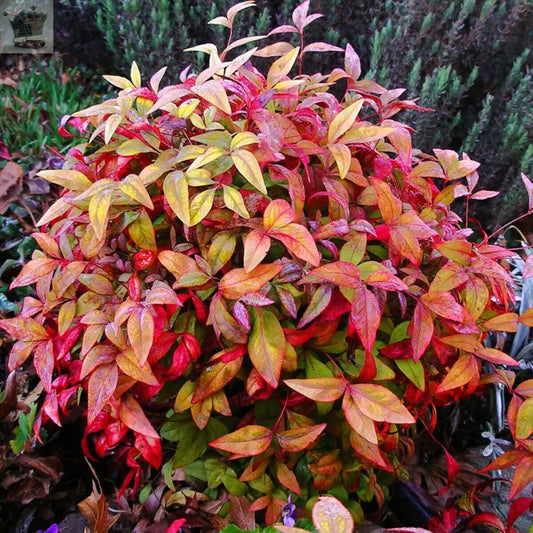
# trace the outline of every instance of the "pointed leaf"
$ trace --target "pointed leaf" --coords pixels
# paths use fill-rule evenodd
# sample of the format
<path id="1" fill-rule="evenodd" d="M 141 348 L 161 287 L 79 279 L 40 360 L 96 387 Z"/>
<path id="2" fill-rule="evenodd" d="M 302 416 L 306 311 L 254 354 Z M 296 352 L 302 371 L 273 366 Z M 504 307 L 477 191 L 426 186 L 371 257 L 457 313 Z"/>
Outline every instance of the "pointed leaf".
<path id="1" fill-rule="evenodd" d="M 209 265 L 213 274 L 217 273 L 230 259 L 233 255 L 236 245 L 236 237 L 234 233 L 230 231 L 223 231 L 214 236 L 208 249 L 207 258 Z"/>
<path id="2" fill-rule="evenodd" d="M 343 397 L 342 408 L 346 420 L 355 432 L 371 443 L 377 444 L 378 440 L 376 431 L 374 421 L 363 413 L 349 390 L 347 390 Z"/>
<path id="3" fill-rule="evenodd" d="M 163 190 L 167 201 L 174 212 L 185 225 L 190 226 L 191 224 L 190 219 L 189 194 L 188 185 L 184 174 L 180 171 L 174 171 L 167 175 L 163 184 Z"/>
<path id="4" fill-rule="evenodd" d="M 415 420 L 397 396 L 384 386 L 372 384 L 361 384 L 350 385 L 351 393 L 354 401 L 365 415 L 376 421 L 384 421 L 392 423 L 411 424 L 415 423 Z"/>
<path id="5" fill-rule="evenodd" d="M 341 397 L 345 390 L 346 385 L 343 379 L 339 377 L 325 377 L 323 378 L 301 379 L 290 379 L 284 380 L 284 383 L 291 388 L 304 396 L 318 402 L 331 402 L 336 400 Z"/>
<path id="6" fill-rule="evenodd" d="M 319 424 L 318 425 L 308 426 L 286 430 L 277 434 L 277 438 L 281 448 L 290 453 L 295 453 L 306 449 L 317 439 L 327 426 L 327 423 Z"/>
<path id="7" fill-rule="evenodd" d="M 221 436 L 208 444 L 212 447 L 245 457 L 259 455 L 268 449 L 273 437 L 272 431 L 266 427 L 258 425 L 247 425 L 231 433 Z"/>
<path id="8" fill-rule="evenodd" d="M 201 192 L 195 196 L 190 205 L 190 223 L 192 227 L 200 223 L 207 215 L 211 209 L 213 204 L 215 193 L 215 189 L 208 189 Z"/>
<path id="9" fill-rule="evenodd" d="M 263 194 L 267 196 L 267 192 L 260 166 L 254 154 L 246 150 L 239 150 L 232 152 L 231 157 L 234 164 L 237 169 L 247 181 Z"/>
<path id="10" fill-rule="evenodd" d="M 285 76 L 288 75 L 294 64 L 299 54 L 300 48 L 296 47 L 275 61 L 271 66 L 267 74 L 267 88 L 271 88 Z"/>
<path id="11" fill-rule="evenodd" d="M 278 320 L 274 314 L 267 309 L 252 307 L 251 312 L 252 324 L 248 344 L 248 351 L 252 363 L 263 379 L 272 387 L 277 387 L 285 355 L 285 339 L 283 330 Z"/>
<path id="12" fill-rule="evenodd" d="M 246 236 L 244 244 L 244 268 L 246 272 L 250 272 L 259 265 L 266 256 L 271 246 L 271 239 L 266 235 L 256 230 L 251 230 Z"/>
<path id="13" fill-rule="evenodd" d="M 11 289 L 32 284 L 41 278 L 54 271 L 60 263 L 56 259 L 41 257 L 30 260 L 26 265 L 25 264 L 15 279 L 11 282 L 10 289 Z"/>
<path id="14" fill-rule="evenodd" d="M 159 440 L 159 434 L 154 429 L 148 420 L 143 410 L 132 394 L 127 394 L 120 405 L 119 414 L 120 420 L 130 429 L 145 436 Z"/>
<path id="15" fill-rule="evenodd" d="M 476 359 L 471 353 L 465 353 L 460 356 L 450 370 L 444 379 L 437 388 L 436 392 L 439 393 L 454 389 L 462 386 L 468 383 L 473 382 L 479 378 L 479 367 Z"/>
<path id="16" fill-rule="evenodd" d="M 313 294 L 313 295 L 309 304 L 301 318 L 296 328 L 300 329 L 304 327 L 320 315 L 329 304 L 332 296 L 332 287 L 328 285 L 320 285 Z"/>
<path id="17" fill-rule="evenodd" d="M 264 229 L 267 234 L 274 230 L 282 229 L 296 220 L 296 216 L 291 206 L 286 200 L 280 199 L 276 199 L 269 203 L 264 212 L 263 219 Z"/>
<path id="18" fill-rule="evenodd" d="M 230 115 L 232 112 L 228 97 L 222 84 L 216 80 L 208 80 L 199 85 L 191 86 L 191 91 L 205 100 L 214 105 L 225 113 Z"/>
<path id="19" fill-rule="evenodd" d="M 283 265 L 275 264 L 260 264 L 250 272 L 246 272 L 244 268 L 239 268 L 231 270 L 223 276 L 219 283 L 219 290 L 223 297 L 229 300 L 236 300 L 245 294 L 251 292 L 257 292 L 269 281 L 281 271 Z"/>
<path id="20" fill-rule="evenodd" d="M 364 99 L 361 98 L 337 114 L 331 122 L 328 132 L 328 143 L 333 143 L 352 127 L 363 105 Z"/>
<path id="21" fill-rule="evenodd" d="M 463 308 L 454 298 L 450 293 L 438 290 L 439 291 L 431 291 L 421 296 L 420 301 L 425 307 L 439 316 L 441 316 L 446 319 L 459 322 L 463 320 Z"/>
<path id="22" fill-rule="evenodd" d="M 78 171 L 70 169 L 59 169 L 55 170 L 43 170 L 37 173 L 38 176 L 50 182 L 58 185 L 66 189 L 78 192 L 83 192 L 91 186 L 92 182 L 82 173 Z"/>
<path id="23" fill-rule="evenodd" d="M 233 211 L 243 218 L 250 218 L 250 215 L 246 207 L 242 196 L 240 192 L 232 187 L 223 184 L 223 194 L 224 202 L 227 208 Z"/>
<path id="24" fill-rule="evenodd" d="M 360 287 L 355 290 L 350 317 L 351 322 L 355 328 L 363 346 L 367 353 L 371 353 L 374 344 L 381 319 L 381 310 L 377 298 L 371 291 L 364 287 Z"/>
<path id="25" fill-rule="evenodd" d="M 152 315 L 148 308 L 138 308 L 129 317 L 127 325 L 128 338 L 141 368 L 146 362 L 154 340 L 154 320 Z"/>
<path id="26" fill-rule="evenodd" d="M 88 401 L 87 422 L 90 426 L 96 417 L 103 409 L 115 391 L 118 380 L 118 369 L 116 363 L 113 362 L 99 365 L 90 375 L 88 383 Z"/>
<path id="27" fill-rule="evenodd" d="M 352 263 L 344 261 L 336 261 L 338 262 L 329 263 L 313 270 L 306 276 L 302 279 L 302 283 L 318 283 L 326 281 L 344 287 L 354 288 L 355 289 L 361 287 L 360 274 L 359 268 Z"/>
<path id="28" fill-rule="evenodd" d="M 315 266 L 319 266 L 321 256 L 317 248 L 314 240 L 312 236 L 304 226 L 297 223 L 291 223 L 284 227 L 270 232 L 270 236 L 282 242 L 289 251 L 298 258 L 308 262 Z"/>
<path id="29" fill-rule="evenodd" d="M 346 145 L 341 143 L 327 145 L 328 149 L 333 156 L 337 165 L 339 173 L 340 178 L 343 179 L 346 177 L 350 168 L 352 157 L 350 150 Z"/>
<path id="30" fill-rule="evenodd" d="M 106 232 L 112 195 L 110 190 L 108 193 L 99 195 L 92 196 L 89 205 L 89 216 L 91 224 L 96 236 L 99 240 L 103 239 L 106 233 Z"/>

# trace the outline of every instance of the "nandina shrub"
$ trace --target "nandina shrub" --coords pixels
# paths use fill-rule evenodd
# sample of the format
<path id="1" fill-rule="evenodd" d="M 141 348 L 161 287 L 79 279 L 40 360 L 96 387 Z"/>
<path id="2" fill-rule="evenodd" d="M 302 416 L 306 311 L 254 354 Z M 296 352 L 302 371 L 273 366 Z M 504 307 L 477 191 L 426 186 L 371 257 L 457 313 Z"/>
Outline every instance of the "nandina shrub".
<path id="1" fill-rule="evenodd" d="M 63 169 L 42 171 L 39 175 L 62 188 L 61 197 L 38 222 L 43 231 L 33 235 L 40 247 L 11 286 L 35 285 L 19 316 L 0 323 L 16 340 L 8 364 L 13 371 L 30 357 L 46 392 L 37 426 L 49 420 L 58 423 L 77 401 L 86 406 L 85 454 L 93 459 L 115 453 L 130 469 L 122 484 L 137 487 L 148 464 L 157 470 L 163 464 L 161 438 L 178 444 L 163 469 L 170 492 L 175 488 L 172 473 L 179 468 L 203 499 L 229 494 L 264 514 L 266 524 L 279 520 L 289 495 L 300 508 L 324 491 L 336 495 L 360 522 L 363 502 L 384 503 L 391 480 L 407 476 L 406 465 L 414 454 L 417 427 L 431 433 L 437 424 L 436 409 L 479 391 L 492 382 L 505 382 L 513 393 L 510 421 L 517 449 L 494 466 L 523 465 L 514 480 L 513 497 L 532 477 L 531 383 L 513 388 L 512 373 L 502 367 L 518 364 L 504 352 L 483 344 L 490 332 L 514 332 L 518 321 L 531 324 L 533 313 L 514 314 L 511 276 L 499 262 L 513 253 L 487 241 L 470 242 L 471 232 L 450 209 L 454 198 L 483 199 L 493 193 L 476 191 L 478 163 L 445 149 L 427 155 L 412 148 L 409 126 L 391 119 L 403 108 L 417 109 L 415 102 L 398 100 L 402 90 L 387 90 L 371 80 L 360 80 L 359 58 L 347 45 L 343 67 L 326 74 L 301 74 L 305 53 L 340 50 L 324 43 L 304 44 L 303 29 L 316 18 L 305 2 L 294 11 L 293 22 L 271 32 L 298 34 L 300 48 L 283 41 L 228 59 L 230 51 L 257 38 L 231 42 L 221 54 L 210 44 L 197 47 L 210 55 L 210 68 L 196 75 L 183 75 L 180 84 L 159 88 L 164 71 L 157 72 L 144 87 L 136 64 L 130 78 L 105 77 L 121 89 L 118 96 L 64 119 L 89 138 L 67 154 Z M 231 28 L 234 16 L 252 2 L 243 2 L 212 22 Z M 278 57 L 264 75 L 252 65 L 254 57 Z M 337 81 L 344 89 L 340 99 L 331 92 Z M 450 481 L 456 464 L 449 456 Z"/>

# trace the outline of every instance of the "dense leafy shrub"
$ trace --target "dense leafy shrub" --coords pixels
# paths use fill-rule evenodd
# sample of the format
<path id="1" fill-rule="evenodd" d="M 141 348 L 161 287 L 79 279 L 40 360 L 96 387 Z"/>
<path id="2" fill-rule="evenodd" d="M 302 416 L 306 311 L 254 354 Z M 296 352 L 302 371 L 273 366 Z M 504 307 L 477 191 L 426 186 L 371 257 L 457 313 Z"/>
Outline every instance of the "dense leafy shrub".
<path id="1" fill-rule="evenodd" d="M 415 128 L 415 144 L 425 150 L 440 146 L 469 151 L 482 165 L 481 176 L 488 186 L 506 192 L 502 197 L 473 212 L 494 228 L 526 207 L 521 193 L 520 171 L 530 175 L 532 171 L 533 90 L 528 66 L 531 62 L 533 7 L 529 0 L 477 0 L 447 2 L 420 0 L 388 0 L 384 2 L 330 0 L 324 6 L 328 13 L 327 25 L 319 21 L 310 35 L 344 47 L 349 42 L 359 51 L 366 79 L 374 79 L 385 86 L 406 87 L 408 97 L 420 97 L 421 105 L 435 109 L 434 115 L 409 113 L 403 118 Z M 146 0 L 126 0 L 119 2 L 100 0 L 62 0 L 63 4 L 77 10 L 85 20 L 94 16 L 118 68 L 125 69 L 133 60 L 142 61 L 148 71 L 154 71 L 165 65 L 171 65 L 174 74 L 191 62 L 194 69 L 202 68 L 203 59 L 183 55 L 181 50 L 195 42 L 212 41 L 210 29 L 216 30 L 215 42 L 220 48 L 226 39 L 221 28 L 207 25 L 207 21 L 229 6 L 226 0 L 214 0 L 206 11 L 204 1 L 159 2 L 157 11 Z M 278 23 L 283 23 L 298 4 L 297 0 L 270 1 L 258 0 L 256 8 L 243 16 L 234 29 L 236 36 L 265 34 Z M 306 72 L 326 71 L 331 57 L 308 54 L 305 65 Z M 322 3 L 314 2 L 320 11 Z"/>
<path id="2" fill-rule="evenodd" d="M 144 87 L 135 62 L 130 77 L 106 76 L 121 91 L 117 97 L 74 114 L 69 123 L 91 137 L 68 152 L 63 169 L 43 171 L 39 175 L 63 188 L 62 196 L 37 223 L 44 231 L 33 235 L 40 247 L 11 286 L 35 285 L 19 317 L 1 321 L 0 325 L 17 339 L 9 358 L 10 370 L 22 365 L 31 355 L 46 394 L 36 427 L 50 420 L 56 423 L 78 402 L 87 407 L 84 451 L 91 458 L 112 454 L 129 468 L 122 487 L 139 485 L 146 465 L 162 469 L 169 491 L 166 502 L 179 503 L 173 472 L 193 486 L 188 497 L 217 499 L 226 492 L 263 514 L 267 525 L 279 519 L 290 495 L 299 508 L 312 503 L 320 493 L 329 492 L 344 502 L 357 521 L 387 500 L 390 482 L 407 476 L 406 466 L 415 452 L 417 431 L 431 434 L 437 422 L 436 408 L 477 392 L 494 382 L 505 382 L 513 396 L 510 424 L 517 448 L 496 465 L 519 464 L 512 489 L 513 498 L 531 478 L 531 381 L 514 387 L 512 372 L 501 368 L 518 364 L 502 351 L 483 345 L 490 332 L 515 331 L 518 321 L 531 325 L 531 310 L 518 317 L 514 311 L 510 275 L 499 263 L 513 253 L 488 242 L 469 242 L 470 231 L 450 207 L 457 195 L 472 200 L 493 196 L 490 191 L 476 191 L 479 164 L 450 150 L 433 150 L 433 156 L 412 148 L 409 126 L 392 119 L 401 109 L 417 109 L 415 102 L 397 99 L 399 92 L 360 78 L 360 60 L 351 46 L 346 46 L 344 65 L 328 74 L 302 75 L 302 58 L 311 51 L 343 51 L 324 42 L 305 43 L 303 29 L 321 15 L 308 14 L 309 1 L 293 12 L 292 22 L 272 32 L 298 35 L 298 48 L 283 40 L 229 59 L 228 53 L 247 41 L 230 42 L 220 53 L 211 43 L 197 47 L 209 54 L 209 67 L 196 75 L 183 76 L 180 84 L 159 88 L 164 71 L 157 72 Z M 252 3 L 243 1 L 212 22 L 232 31 L 234 16 Z M 264 75 L 251 64 L 255 57 L 278 57 Z M 162 455 L 161 439 L 177 443 L 172 457 Z M 341 81 L 344 93 L 338 99 L 329 88 Z M 448 455 L 451 482 L 457 463 Z M 473 498 L 466 514 L 479 511 Z M 487 512 L 477 523 L 494 519 Z"/>

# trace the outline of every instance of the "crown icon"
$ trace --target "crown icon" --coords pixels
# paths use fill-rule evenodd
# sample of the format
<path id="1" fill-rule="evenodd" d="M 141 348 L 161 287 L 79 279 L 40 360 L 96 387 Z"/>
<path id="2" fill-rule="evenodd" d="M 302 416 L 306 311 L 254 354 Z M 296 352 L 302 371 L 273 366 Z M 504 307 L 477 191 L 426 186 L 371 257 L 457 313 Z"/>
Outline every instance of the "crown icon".
<path id="1" fill-rule="evenodd" d="M 47 16 L 47 12 L 37 11 L 36 5 L 32 5 L 30 9 L 22 9 L 8 10 L 4 11 L 3 15 L 7 16 L 14 33 L 13 45 L 18 47 L 35 48 L 40 48 L 46 45 L 43 39 L 43 27 Z"/>

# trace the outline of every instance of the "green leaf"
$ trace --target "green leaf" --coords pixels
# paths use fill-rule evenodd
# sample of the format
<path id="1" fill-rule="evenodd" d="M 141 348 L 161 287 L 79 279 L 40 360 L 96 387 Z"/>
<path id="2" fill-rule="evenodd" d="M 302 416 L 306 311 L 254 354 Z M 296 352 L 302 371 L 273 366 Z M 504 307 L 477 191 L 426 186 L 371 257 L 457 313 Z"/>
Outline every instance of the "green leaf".
<path id="1" fill-rule="evenodd" d="M 404 359 L 400 360 L 395 360 L 395 362 L 398 367 L 407 378 L 419 389 L 423 391 L 425 390 L 425 377 L 424 368 L 423 364 L 419 361 L 416 362 L 411 359 Z"/>

